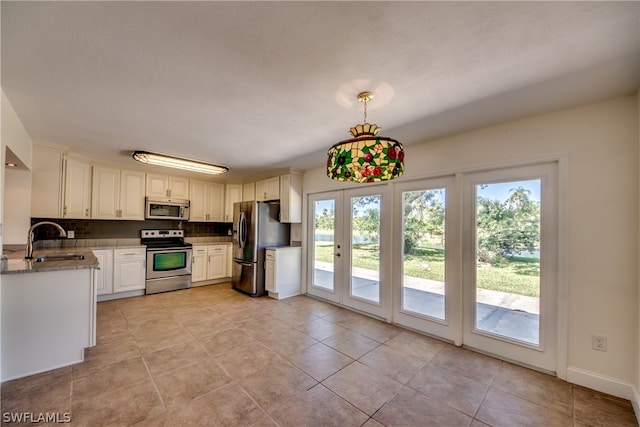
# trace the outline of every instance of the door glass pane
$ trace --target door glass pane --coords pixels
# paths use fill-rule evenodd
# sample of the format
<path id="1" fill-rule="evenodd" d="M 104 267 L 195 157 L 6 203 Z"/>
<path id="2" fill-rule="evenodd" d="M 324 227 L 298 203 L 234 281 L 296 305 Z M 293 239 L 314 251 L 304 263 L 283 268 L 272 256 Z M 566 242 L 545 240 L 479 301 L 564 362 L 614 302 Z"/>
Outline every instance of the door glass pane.
<path id="1" fill-rule="evenodd" d="M 330 290 L 334 290 L 334 242 L 335 220 L 335 200 L 332 199 L 314 201 L 313 207 L 314 217 L 314 265 L 312 286 L 323 288 Z"/>
<path id="2" fill-rule="evenodd" d="M 370 196 L 356 197 L 351 198 L 352 217 L 351 222 L 351 295 L 378 303 L 380 299 L 379 267 L 380 241 L 380 231 L 381 197 L 377 195 Z"/>
<path id="3" fill-rule="evenodd" d="M 442 320 L 445 320 L 445 188 L 438 189 L 403 192 L 403 265 L 402 288 L 402 310 Z"/>
<path id="4" fill-rule="evenodd" d="M 539 345 L 540 339 L 540 205 L 541 180 L 529 180 L 476 185 L 476 260 L 475 273 L 476 303 L 475 326 L 477 330 L 533 345 Z"/>

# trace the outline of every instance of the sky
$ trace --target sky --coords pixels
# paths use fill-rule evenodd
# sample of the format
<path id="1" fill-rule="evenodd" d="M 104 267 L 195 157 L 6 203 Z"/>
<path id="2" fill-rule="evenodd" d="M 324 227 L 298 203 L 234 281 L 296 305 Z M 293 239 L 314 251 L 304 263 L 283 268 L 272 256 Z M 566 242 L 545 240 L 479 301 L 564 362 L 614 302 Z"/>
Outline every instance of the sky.
<path id="1" fill-rule="evenodd" d="M 519 187 L 523 187 L 531 192 L 529 196 L 530 200 L 540 201 L 540 180 L 519 181 L 515 181 L 504 183 L 492 183 L 483 189 L 479 188 L 477 194 L 480 196 L 491 199 L 497 199 L 503 201 L 507 199 L 510 194 L 510 190 L 515 189 Z"/>
<path id="2" fill-rule="evenodd" d="M 510 190 L 515 189 L 519 187 L 523 187 L 531 192 L 529 196 L 531 200 L 540 201 L 540 180 L 536 179 L 535 180 L 519 181 L 514 181 L 503 183 L 493 183 L 484 188 L 478 188 L 477 196 L 480 196 L 491 199 L 497 199 L 503 201 L 507 199 L 510 194 Z M 316 212 L 321 214 L 324 209 L 330 210 L 335 208 L 335 204 L 333 200 L 323 200 L 316 203 Z"/>

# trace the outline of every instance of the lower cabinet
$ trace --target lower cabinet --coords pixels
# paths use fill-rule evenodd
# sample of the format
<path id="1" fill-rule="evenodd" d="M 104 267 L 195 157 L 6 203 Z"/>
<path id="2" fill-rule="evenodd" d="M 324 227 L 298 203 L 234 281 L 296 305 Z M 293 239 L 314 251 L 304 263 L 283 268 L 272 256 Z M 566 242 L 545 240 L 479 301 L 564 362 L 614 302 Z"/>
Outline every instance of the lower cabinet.
<path id="1" fill-rule="evenodd" d="M 192 264 L 192 282 L 197 282 L 207 280 L 207 245 L 193 245 Z"/>
<path id="2" fill-rule="evenodd" d="M 196 282 L 219 279 L 230 277 L 231 273 L 229 266 L 229 249 L 230 245 L 226 243 L 221 244 L 203 245 L 193 245 L 192 278 L 192 282 Z"/>
<path id="3" fill-rule="evenodd" d="M 146 273 L 145 269 L 146 257 L 146 248 L 132 248 L 128 249 L 114 249 L 114 256 L 113 293 L 145 289 L 145 281 Z"/>
<path id="4" fill-rule="evenodd" d="M 109 294 L 113 293 L 113 249 L 105 249 L 103 250 L 93 250 L 94 255 L 98 258 L 100 265 L 100 269 L 95 269 L 94 271 L 97 290 L 97 295 Z"/>
<path id="5" fill-rule="evenodd" d="M 94 249 L 93 252 L 98 259 L 100 264 L 100 269 L 94 270 L 94 278 L 96 283 L 97 293 L 99 297 L 98 301 L 104 301 L 109 299 L 120 298 L 128 296 L 139 295 L 141 290 L 145 290 L 146 268 L 146 248 L 122 248 L 120 249 Z M 129 291 L 139 291 L 135 294 L 124 294 L 119 296 L 115 294 Z"/>
<path id="6" fill-rule="evenodd" d="M 301 270 L 301 247 L 282 247 L 278 248 L 266 248 L 265 277 L 265 288 L 271 298 L 281 299 L 301 294 L 301 284 L 300 280 Z"/>

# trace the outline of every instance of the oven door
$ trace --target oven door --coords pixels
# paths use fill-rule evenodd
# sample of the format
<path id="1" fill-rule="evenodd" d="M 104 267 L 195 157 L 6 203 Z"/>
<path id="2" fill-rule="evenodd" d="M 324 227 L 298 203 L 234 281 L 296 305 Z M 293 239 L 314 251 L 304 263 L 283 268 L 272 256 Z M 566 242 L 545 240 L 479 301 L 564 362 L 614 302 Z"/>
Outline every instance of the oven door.
<path id="1" fill-rule="evenodd" d="M 182 248 L 147 248 L 146 279 L 153 279 L 185 275 L 191 275 L 192 261 L 192 247 L 186 247 Z"/>

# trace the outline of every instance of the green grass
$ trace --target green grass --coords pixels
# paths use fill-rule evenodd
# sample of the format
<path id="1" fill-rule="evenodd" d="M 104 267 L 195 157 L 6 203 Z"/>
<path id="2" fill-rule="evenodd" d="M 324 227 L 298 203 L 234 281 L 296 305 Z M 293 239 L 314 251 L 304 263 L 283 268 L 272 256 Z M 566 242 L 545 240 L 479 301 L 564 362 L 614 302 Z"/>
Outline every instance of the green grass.
<path id="1" fill-rule="evenodd" d="M 497 266 L 483 263 L 479 263 L 477 273 L 478 288 L 498 291 L 534 297 L 539 297 L 539 260 L 535 258 L 515 257 Z M 444 277 L 444 250 L 435 248 L 420 248 L 415 250 L 415 254 L 405 255 L 404 268 L 405 275 L 427 279 L 443 281 Z M 356 267 L 379 270 L 378 245 L 366 244 L 354 245 L 353 265 Z M 317 242 L 315 254 L 316 260 L 327 262 L 333 262 L 333 242 Z"/>

